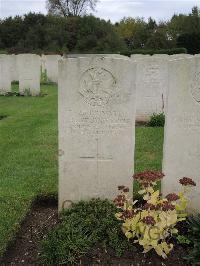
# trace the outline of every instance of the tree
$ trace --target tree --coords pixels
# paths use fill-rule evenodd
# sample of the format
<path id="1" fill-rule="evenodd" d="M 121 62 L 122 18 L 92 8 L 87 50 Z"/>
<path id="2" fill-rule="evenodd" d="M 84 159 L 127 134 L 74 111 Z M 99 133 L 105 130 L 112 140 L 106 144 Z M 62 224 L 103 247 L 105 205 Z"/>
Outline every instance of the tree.
<path id="1" fill-rule="evenodd" d="M 180 47 L 185 47 L 190 54 L 195 54 L 200 53 L 200 33 L 187 33 L 180 35 L 177 40 L 177 45 Z"/>
<path id="2" fill-rule="evenodd" d="M 146 23 L 143 18 L 136 18 L 126 17 L 128 18 L 124 18 L 117 24 L 116 25 L 117 30 L 121 38 L 123 38 L 127 45 L 130 49 L 135 48 L 139 48 L 143 47 L 144 43 L 146 42 L 147 36 L 147 30 Z"/>
<path id="3" fill-rule="evenodd" d="M 59 15 L 66 17 L 71 16 L 79 16 L 83 15 L 90 9 L 94 11 L 98 0 L 46 0 L 47 8 L 47 9 L 50 14 Z"/>

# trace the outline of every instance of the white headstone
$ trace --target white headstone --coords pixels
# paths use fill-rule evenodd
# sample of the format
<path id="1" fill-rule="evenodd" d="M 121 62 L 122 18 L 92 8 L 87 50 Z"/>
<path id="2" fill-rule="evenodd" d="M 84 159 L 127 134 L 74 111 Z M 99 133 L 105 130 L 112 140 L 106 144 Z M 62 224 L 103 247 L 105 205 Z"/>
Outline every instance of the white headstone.
<path id="1" fill-rule="evenodd" d="M 46 70 L 45 56 L 46 55 L 42 55 L 41 58 L 41 70 L 43 74 Z"/>
<path id="2" fill-rule="evenodd" d="M 11 91 L 11 81 L 10 64 L 10 57 L 11 56 L 7 55 L 0 54 L 0 94 L 6 94 L 6 93 Z"/>
<path id="3" fill-rule="evenodd" d="M 146 56 L 136 59 L 132 58 L 132 60 L 137 62 L 138 64 L 137 79 L 136 84 L 137 98 L 136 121 L 147 121 L 153 113 L 159 113 L 164 112 L 165 103 L 166 99 L 166 94 L 168 79 L 168 57 Z"/>
<path id="4" fill-rule="evenodd" d="M 135 115 L 135 84 L 136 68 L 135 64 L 128 59 L 117 59 L 101 57 L 92 58 L 79 58 L 67 59 L 59 61 L 59 151 L 60 155 L 59 160 L 59 207 L 66 206 L 68 201 L 74 201 L 85 200 L 99 197 L 113 199 L 116 194 L 116 187 L 120 184 L 132 187 L 132 178 L 134 163 Z"/>
<path id="5" fill-rule="evenodd" d="M 164 153 L 163 166 L 163 171 L 166 176 L 163 181 L 163 191 L 164 195 L 173 192 L 180 191 L 181 187 L 178 183 L 178 180 L 183 177 L 192 177 L 197 184 L 197 187 L 192 191 L 191 204 L 190 209 L 200 211 L 200 62 L 199 62 L 193 58 L 191 59 L 183 59 L 171 61 L 169 67 L 169 87 L 165 129 Z"/>
<path id="6" fill-rule="evenodd" d="M 10 55 L 10 64 L 11 80 L 14 81 L 19 81 L 18 73 L 17 64 L 17 56 L 15 54 L 11 54 L 13 55 Z"/>
<path id="7" fill-rule="evenodd" d="M 40 92 L 40 56 L 33 54 L 19 54 L 21 55 L 17 55 L 17 62 L 19 78 L 19 92 L 24 94 L 27 90 L 31 95 L 35 96 L 39 94 Z"/>
<path id="8" fill-rule="evenodd" d="M 61 58 L 61 56 L 59 55 L 45 55 L 45 66 L 47 74 L 47 77 L 48 81 L 56 83 L 58 82 L 58 62 Z"/>

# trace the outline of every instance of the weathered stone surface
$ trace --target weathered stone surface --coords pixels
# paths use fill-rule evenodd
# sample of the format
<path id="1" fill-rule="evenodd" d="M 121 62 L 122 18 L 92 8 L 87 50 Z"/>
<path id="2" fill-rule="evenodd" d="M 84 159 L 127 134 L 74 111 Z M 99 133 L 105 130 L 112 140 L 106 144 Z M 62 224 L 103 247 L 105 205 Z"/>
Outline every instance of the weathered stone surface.
<path id="1" fill-rule="evenodd" d="M 138 63 L 137 79 L 136 83 L 137 97 L 136 121 L 144 121 L 148 120 L 153 113 L 159 113 L 164 112 L 165 103 L 166 99 L 166 94 L 168 83 L 168 57 L 146 56 L 136 58 L 132 56 L 132 60 Z"/>
<path id="2" fill-rule="evenodd" d="M 102 57 L 106 57 L 119 58 L 127 59 L 129 58 L 123 55 L 117 54 L 68 54 L 64 56 L 66 57 L 64 58 L 70 58 L 85 57 L 98 57 L 98 56 Z"/>
<path id="3" fill-rule="evenodd" d="M 11 91 L 11 82 L 10 65 L 10 56 L 1 54 L 0 57 L 0 94 L 4 94 Z"/>
<path id="4" fill-rule="evenodd" d="M 154 54 L 153 57 L 163 58 L 168 59 L 170 56 L 167 54 Z"/>
<path id="5" fill-rule="evenodd" d="M 19 81 L 18 71 L 17 66 L 17 56 L 15 54 L 11 54 L 13 55 L 10 55 L 10 64 L 11 80 L 14 81 Z"/>
<path id="6" fill-rule="evenodd" d="M 85 200 L 99 197 L 113 199 L 116 194 L 116 190 L 117 186 L 123 184 L 132 187 L 132 178 L 134 163 L 135 115 L 135 85 L 136 67 L 134 63 L 129 60 L 100 57 L 92 58 L 86 57 L 80 58 L 67 59 L 59 61 L 59 160 L 59 207 L 67 206 L 68 201 L 74 201 Z"/>
<path id="7" fill-rule="evenodd" d="M 45 55 L 43 59 L 45 63 L 44 62 L 44 66 L 46 70 L 47 74 L 47 78 L 49 82 L 53 82 L 57 83 L 58 81 L 58 62 L 61 58 L 61 56 L 59 55 Z"/>
<path id="8" fill-rule="evenodd" d="M 188 54 L 173 54 L 175 55 L 170 55 L 170 59 L 169 57 L 170 60 L 175 59 L 187 58 L 194 57 L 192 55 Z"/>
<path id="9" fill-rule="evenodd" d="M 131 57 L 131 59 L 142 59 L 147 58 L 152 56 L 150 55 L 136 54 L 132 54 Z"/>
<path id="10" fill-rule="evenodd" d="M 163 167 L 163 171 L 166 175 L 163 182 L 163 193 L 166 194 L 173 191 L 175 192 L 179 191 L 181 187 L 178 183 L 178 180 L 183 177 L 192 177 L 197 184 L 197 186 L 192 193 L 191 198 L 191 202 L 190 209 L 200 211 L 200 62 L 194 58 L 175 60 L 171 61 L 169 67 L 169 87 L 165 131 L 164 152 Z"/>
<path id="11" fill-rule="evenodd" d="M 40 92 L 40 58 L 38 55 L 32 54 L 20 54 L 18 55 L 17 56 L 17 65 L 19 77 L 19 92 L 24 93 L 24 92 L 28 92 L 32 95 L 34 96 L 39 94 Z"/>

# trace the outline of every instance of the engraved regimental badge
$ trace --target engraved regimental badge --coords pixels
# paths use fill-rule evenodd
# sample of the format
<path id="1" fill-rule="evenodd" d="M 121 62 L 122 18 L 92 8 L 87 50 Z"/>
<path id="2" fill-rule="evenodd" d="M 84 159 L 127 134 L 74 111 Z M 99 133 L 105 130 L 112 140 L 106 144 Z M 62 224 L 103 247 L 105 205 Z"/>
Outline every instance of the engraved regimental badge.
<path id="1" fill-rule="evenodd" d="M 196 102 L 200 103 L 200 72 L 196 73 L 192 81 L 191 86 L 191 93 Z"/>
<path id="2" fill-rule="evenodd" d="M 84 72 L 80 80 L 80 88 L 79 92 L 83 98 L 86 103 L 92 106 L 101 106 L 106 105 L 116 92 L 116 80 L 112 73 L 107 70 L 103 68 L 95 68 L 97 67 L 89 69 L 85 72 Z"/>

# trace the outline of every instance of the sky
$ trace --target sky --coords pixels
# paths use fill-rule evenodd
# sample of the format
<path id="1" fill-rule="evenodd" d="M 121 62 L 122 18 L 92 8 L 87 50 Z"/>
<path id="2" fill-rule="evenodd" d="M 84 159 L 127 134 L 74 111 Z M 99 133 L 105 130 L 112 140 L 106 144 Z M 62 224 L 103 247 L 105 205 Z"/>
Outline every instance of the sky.
<path id="1" fill-rule="evenodd" d="M 100 0 L 96 7 L 96 12 L 93 12 L 95 16 L 114 22 L 118 21 L 125 17 L 131 16 L 132 17 L 143 17 L 147 20 L 150 16 L 159 21 L 164 20 L 168 20 L 173 14 L 184 13 L 186 14 L 190 12 L 192 7 L 196 6 L 200 7 L 200 0 Z M 0 18 L 2 19 L 9 16 L 22 15 L 29 12 L 40 12 L 45 14 L 47 13 L 46 8 L 45 0 L 0 0 Z"/>

